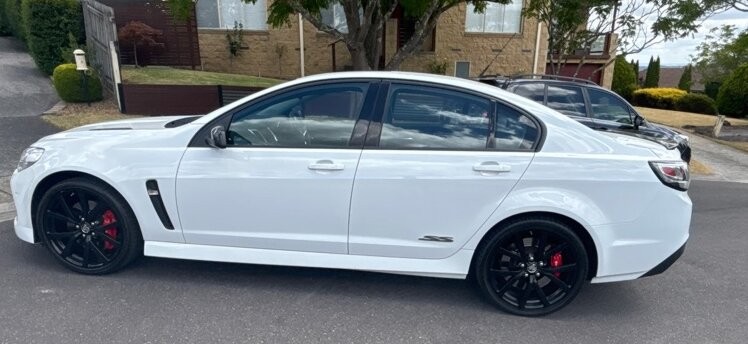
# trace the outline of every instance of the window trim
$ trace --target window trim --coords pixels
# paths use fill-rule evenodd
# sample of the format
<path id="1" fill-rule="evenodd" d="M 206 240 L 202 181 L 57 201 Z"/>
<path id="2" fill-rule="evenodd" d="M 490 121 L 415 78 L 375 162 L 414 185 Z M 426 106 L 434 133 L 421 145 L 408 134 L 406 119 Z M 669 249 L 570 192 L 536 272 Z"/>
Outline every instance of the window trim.
<path id="1" fill-rule="evenodd" d="M 423 151 L 470 152 L 499 152 L 522 153 L 535 153 L 541 150 L 545 142 L 547 130 L 544 123 L 528 112 L 502 99 L 487 94 L 448 85 L 420 81 L 391 79 L 389 80 L 383 80 L 379 92 L 375 114 L 372 118 L 369 127 L 365 144 L 362 149 L 389 151 Z M 531 148 L 527 149 L 502 149 L 488 148 L 488 138 L 495 135 L 495 126 L 491 124 L 485 148 L 468 149 L 462 148 L 415 148 L 411 147 L 393 148 L 388 147 L 384 148 L 379 145 L 382 131 L 383 121 L 385 111 L 391 103 L 390 94 L 390 85 L 401 85 L 421 87 L 427 87 L 465 94 L 482 98 L 489 101 L 491 109 L 490 118 L 496 115 L 496 103 L 500 103 L 516 111 L 525 116 L 533 122 L 537 128 L 538 134 L 536 139 Z M 493 124 L 494 120 L 492 118 L 489 123 Z M 372 133 L 375 137 L 369 137 Z"/>
<path id="2" fill-rule="evenodd" d="M 368 88 L 364 97 L 363 103 L 356 119 L 348 146 L 334 147 L 307 147 L 285 146 L 228 146 L 223 149 L 360 149 L 364 146 L 364 142 L 367 132 L 359 133 L 364 130 L 368 130 L 369 124 L 374 113 L 372 110 L 373 106 L 366 105 L 377 101 L 380 94 L 380 80 L 372 78 L 347 78 L 345 79 L 340 79 L 316 81 L 307 82 L 290 87 L 278 90 L 247 102 L 222 114 L 206 124 L 194 135 L 187 147 L 190 148 L 210 148 L 206 141 L 210 134 L 211 129 L 216 126 L 221 125 L 227 130 L 235 114 L 243 111 L 253 106 L 263 103 L 271 98 L 294 92 L 304 88 L 333 84 L 354 83 L 368 83 Z M 356 137 L 357 132 L 360 137 Z"/>

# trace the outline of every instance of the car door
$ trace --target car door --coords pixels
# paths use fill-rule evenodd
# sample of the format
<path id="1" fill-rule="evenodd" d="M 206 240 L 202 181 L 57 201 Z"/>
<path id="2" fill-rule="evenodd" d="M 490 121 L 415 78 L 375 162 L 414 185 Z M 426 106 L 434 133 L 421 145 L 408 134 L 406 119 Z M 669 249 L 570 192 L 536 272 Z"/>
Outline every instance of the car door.
<path id="1" fill-rule="evenodd" d="M 186 242 L 197 244 L 330 253 L 347 253 L 349 205 L 354 177 L 361 152 L 371 102 L 375 100 L 377 84 L 365 80 L 305 85 L 265 96 L 215 122 L 226 125 L 228 146 L 224 149 L 206 147 L 198 136 L 186 151 L 180 165 L 177 178 L 177 199 L 179 214 Z"/>
<path id="2" fill-rule="evenodd" d="M 371 124 L 356 176 L 351 203 L 349 247 L 349 254 L 414 258 L 444 258 L 458 251 L 487 219 L 517 182 L 533 158 L 540 134 L 538 123 L 515 108 L 481 95 L 443 87 L 406 83 L 388 84 L 376 112 L 380 116 Z"/>

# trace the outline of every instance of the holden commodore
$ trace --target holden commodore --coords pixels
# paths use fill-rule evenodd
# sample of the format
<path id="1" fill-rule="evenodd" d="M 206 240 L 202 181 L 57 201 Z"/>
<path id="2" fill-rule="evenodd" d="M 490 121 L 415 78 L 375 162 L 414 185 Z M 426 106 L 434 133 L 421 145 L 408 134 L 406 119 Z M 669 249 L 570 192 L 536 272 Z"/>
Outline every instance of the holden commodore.
<path id="1" fill-rule="evenodd" d="M 311 76 L 269 88 L 203 116 L 145 118 L 88 125 L 43 138 L 24 151 L 11 183 L 17 212 L 14 232 L 25 242 L 43 244 L 59 264 L 83 274 L 107 274 L 123 268 L 141 255 L 196 260 L 345 269 L 473 280 L 489 302 L 506 312 L 528 316 L 545 315 L 566 306 L 578 293 L 582 284 L 630 280 L 663 272 L 682 254 L 688 237 L 692 205 L 688 196 L 689 170 L 676 151 L 637 138 L 597 132 L 549 108 L 500 89 L 472 81 L 441 76 L 392 72 L 353 72 Z"/>

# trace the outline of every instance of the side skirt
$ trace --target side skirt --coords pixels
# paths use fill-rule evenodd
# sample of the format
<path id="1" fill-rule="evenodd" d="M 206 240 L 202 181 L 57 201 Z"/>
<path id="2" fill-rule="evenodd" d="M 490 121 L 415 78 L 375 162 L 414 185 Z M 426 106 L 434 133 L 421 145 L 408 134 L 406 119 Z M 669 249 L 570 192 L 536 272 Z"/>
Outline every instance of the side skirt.
<path id="1" fill-rule="evenodd" d="M 461 250 L 446 259 L 421 259 L 382 257 L 324 253 L 290 251 L 188 244 L 146 241 L 144 247 L 145 256 L 169 258 L 221 262 L 306 267 L 357 270 L 420 276 L 459 279 L 464 279 L 467 275 L 474 250 Z"/>

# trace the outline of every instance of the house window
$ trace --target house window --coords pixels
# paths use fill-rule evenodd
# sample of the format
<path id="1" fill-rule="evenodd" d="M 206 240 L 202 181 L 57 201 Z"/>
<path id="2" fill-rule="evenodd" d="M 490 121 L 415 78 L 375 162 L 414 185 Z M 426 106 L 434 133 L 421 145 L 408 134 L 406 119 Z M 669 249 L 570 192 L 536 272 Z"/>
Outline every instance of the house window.
<path id="1" fill-rule="evenodd" d="M 332 7 L 324 8 L 320 12 L 321 19 L 323 23 L 337 30 L 342 33 L 347 33 L 348 31 L 347 21 L 343 6 L 339 3 L 335 3 Z"/>
<path id="2" fill-rule="evenodd" d="M 242 24 L 243 28 L 247 30 L 267 30 L 267 19 L 266 0 L 258 0 L 253 4 L 245 2 L 241 0 L 201 0 L 196 2 L 197 22 L 198 28 L 216 28 L 229 29 L 234 27 L 235 23 Z"/>
<path id="3" fill-rule="evenodd" d="M 487 33 L 519 33 L 521 25 L 522 0 L 513 0 L 512 3 L 504 5 L 495 3 L 488 2 L 484 13 L 476 13 L 474 5 L 468 3 L 466 13 L 466 25 L 465 23 L 466 32 Z"/>

